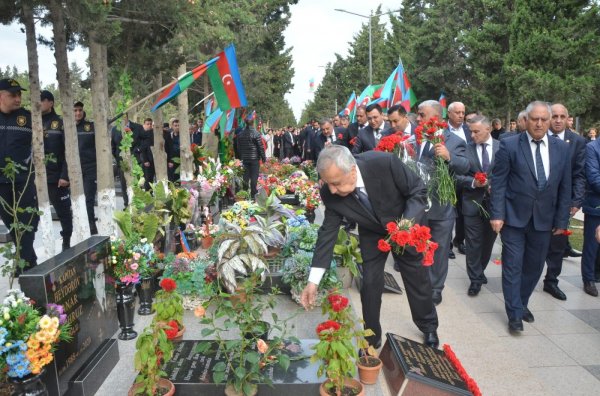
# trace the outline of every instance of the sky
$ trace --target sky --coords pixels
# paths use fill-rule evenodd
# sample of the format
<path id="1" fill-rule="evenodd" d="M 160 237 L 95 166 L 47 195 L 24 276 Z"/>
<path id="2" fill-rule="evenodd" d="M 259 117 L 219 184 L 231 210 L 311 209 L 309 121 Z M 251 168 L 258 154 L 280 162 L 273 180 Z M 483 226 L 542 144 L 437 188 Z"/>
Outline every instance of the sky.
<path id="1" fill-rule="evenodd" d="M 368 24 L 368 19 L 333 10 L 337 8 L 368 16 L 381 3 L 383 12 L 399 9 L 401 5 L 401 0 L 382 0 L 376 1 L 354 0 L 299 0 L 298 4 L 291 6 L 291 18 L 290 23 L 284 34 L 287 48 L 292 47 L 293 68 L 295 72 L 292 82 L 294 87 L 286 96 L 298 120 L 306 104 L 315 95 L 309 91 L 309 79 L 314 78 L 316 90 L 324 75 L 326 64 L 335 61 L 335 52 L 345 57 L 348 52 L 349 44 L 364 24 Z M 0 59 L 0 66 L 3 70 L 8 66 L 15 66 L 21 71 L 28 69 L 25 36 L 19 24 L 13 24 L 8 26 L 0 25 L 0 48 L 6 49 Z M 55 59 L 51 50 L 47 47 L 38 45 L 41 87 L 56 82 Z M 78 47 L 69 54 L 69 64 L 74 61 L 85 70 L 89 70 L 86 64 L 88 50 Z M 51 38 L 51 29 L 38 27 L 38 34 Z M 383 16 L 382 21 L 388 21 L 387 16 Z"/>

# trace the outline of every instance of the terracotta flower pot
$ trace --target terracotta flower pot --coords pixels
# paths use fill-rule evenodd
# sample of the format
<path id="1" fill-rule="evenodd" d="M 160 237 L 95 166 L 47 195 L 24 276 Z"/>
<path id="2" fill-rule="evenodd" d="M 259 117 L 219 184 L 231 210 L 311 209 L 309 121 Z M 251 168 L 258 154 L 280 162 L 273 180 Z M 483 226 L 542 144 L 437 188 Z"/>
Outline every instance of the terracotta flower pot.
<path id="1" fill-rule="evenodd" d="M 214 240 L 213 237 L 207 236 L 209 237 L 206 237 L 202 238 L 202 248 L 206 250 L 210 248 L 212 245 Z"/>
<path id="2" fill-rule="evenodd" d="M 158 384 L 159 388 L 163 390 L 163 392 L 167 392 L 165 393 L 160 393 L 157 395 L 164 396 L 173 396 L 175 393 L 175 387 L 173 383 L 167 379 L 163 378 L 161 378 Z M 140 386 L 140 384 L 135 384 L 129 389 L 128 394 L 128 396 L 132 396 L 136 395 L 136 391 Z"/>
<path id="3" fill-rule="evenodd" d="M 352 387 L 356 392 L 353 394 L 356 396 L 364 396 L 364 388 L 362 384 L 358 381 L 352 378 L 346 378 L 344 381 L 344 388 Z M 320 385 L 320 395 L 323 396 L 335 396 L 326 390 L 325 385 L 330 380 L 328 380 Z M 337 396 L 341 394 L 340 392 L 337 392 Z"/>
<path id="4" fill-rule="evenodd" d="M 359 374 L 360 382 L 367 385 L 375 384 L 378 379 L 379 373 L 382 367 L 382 362 L 379 358 L 372 356 L 366 356 L 360 358 L 357 363 L 358 370 Z"/>
<path id="5" fill-rule="evenodd" d="M 182 323 L 181 327 L 178 332 L 176 336 L 176 337 L 173 338 L 172 341 L 181 341 L 184 333 L 185 333 L 185 329 L 186 329 L 184 325 Z"/>

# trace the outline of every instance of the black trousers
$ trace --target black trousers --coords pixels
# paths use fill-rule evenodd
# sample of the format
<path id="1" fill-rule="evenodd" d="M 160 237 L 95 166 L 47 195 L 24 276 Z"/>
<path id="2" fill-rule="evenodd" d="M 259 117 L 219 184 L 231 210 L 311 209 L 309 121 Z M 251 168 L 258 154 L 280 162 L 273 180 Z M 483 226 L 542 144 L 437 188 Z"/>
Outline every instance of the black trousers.
<path id="1" fill-rule="evenodd" d="M 56 183 L 48 183 L 48 191 L 49 199 L 57 214 L 61 225 L 62 230 L 61 235 L 65 238 L 71 238 L 73 227 L 70 193 L 68 187 L 58 187 Z"/>
<path id="2" fill-rule="evenodd" d="M 168 172 L 168 180 L 174 183 L 176 183 L 177 182 L 179 178 L 179 174 L 176 173 L 176 169 L 178 165 L 179 164 L 174 164 L 173 167 L 169 168 L 170 167 L 167 168 Z"/>
<path id="3" fill-rule="evenodd" d="M 95 220 L 95 208 L 94 210 L 96 195 L 97 191 L 96 170 L 90 171 L 82 170 L 83 176 L 83 185 L 87 211 L 88 219 L 89 224 L 92 235 L 97 234 L 97 230 Z"/>
<path id="4" fill-rule="evenodd" d="M 484 279 L 484 272 L 490 260 L 494 243 L 497 235 L 493 230 L 488 219 L 483 216 L 464 216 L 465 232 L 466 258 L 466 262 L 467 272 L 471 282 L 475 283 L 482 284 Z"/>
<path id="5" fill-rule="evenodd" d="M 377 243 L 381 236 L 363 231 L 359 224 L 359 237 L 363 262 L 362 267 L 363 281 L 360 293 L 361 297 L 363 318 L 365 322 L 365 328 L 371 329 L 376 335 L 366 338 L 372 346 L 382 337 L 382 330 L 380 322 L 380 314 L 384 284 L 384 270 L 388 253 L 384 253 L 378 250 Z M 399 263 L 413 321 L 422 332 L 431 332 L 437 330 L 438 324 L 437 312 L 432 300 L 432 288 L 428 268 L 423 266 L 421 260 L 423 255 L 416 253 L 413 248 L 409 248 L 401 255 L 394 255 L 395 261 Z"/>
<path id="6" fill-rule="evenodd" d="M 457 215 L 455 225 L 455 232 L 454 237 L 452 241 L 451 247 L 452 249 L 452 245 L 457 246 L 465 240 L 465 221 L 464 216 L 462 212 L 462 194 L 463 190 L 462 187 L 457 187 L 456 190 L 457 201 L 456 208 Z"/>
<path id="7" fill-rule="evenodd" d="M 22 235 L 21 242 L 21 258 L 27 262 L 24 271 L 37 265 L 37 258 L 33 246 L 39 218 L 37 214 L 25 213 L 18 213 L 17 218 L 20 223 L 28 224 L 33 228 L 29 231 L 25 231 Z M 25 208 L 30 207 L 38 209 L 36 193 L 33 178 L 31 178 L 27 186 L 16 184 L 14 193 L 17 200 L 20 198 L 20 208 Z M 10 206 L 14 205 L 13 198 L 13 189 L 11 184 L 0 184 L 0 197 Z M 14 218 L 0 206 L 0 216 L 6 227 L 10 229 L 11 224 L 15 222 Z M 13 241 L 16 241 L 16 236 L 14 230 L 9 230 Z M 19 269 L 17 273 L 21 272 Z"/>
<path id="8" fill-rule="evenodd" d="M 257 191 L 257 181 L 259 173 L 259 160 L 248 160 L 250 161 L 243 160 L 244 171 L 243 181 L 244 183 L 244 189 L 248 189 L 250 183 L 250 192 L 252 199 L 256 195 Z"/>
<path id="9" fill-rule="evenodd" d="M 141 166 L 143 170 L 144 178 L 145 179 L 144 188 L 146 191 L 150 191 L 151 187 L 150 188 L 150 184 L 154 182 L 155 172 L 154 165 L 151 163 L 149 167 L 144 166 L 142 162 Z"/>
<path id="10" fill-rule="evenodd" d="M 568 236 L 564 235 L 552 235 L 546 258 L 547 269 L 544 284 L 551 284 L 558 285 L 558 277 L 561 272 L 564 253 L 568 242 Z"/>

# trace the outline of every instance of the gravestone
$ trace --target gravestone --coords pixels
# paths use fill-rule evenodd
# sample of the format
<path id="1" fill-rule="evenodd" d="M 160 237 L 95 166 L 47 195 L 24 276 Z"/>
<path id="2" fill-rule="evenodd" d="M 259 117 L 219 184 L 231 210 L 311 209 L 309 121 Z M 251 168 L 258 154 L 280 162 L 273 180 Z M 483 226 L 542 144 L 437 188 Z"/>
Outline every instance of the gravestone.
<path id="1" fill-rule="evenodd" d="M 225 383 L 215 384 L 212 375 L 214 366 L 219 362 L 226 362 L 225 358 L 221 351 L 217 349 L 216 342 L 212 353 L 206 355 L 202 355 L 196 352 L 196 347 L 202 341 L 192 340 L 186 340 L 176 343 L 173 358 L 164 365 L 163 369 L 167 374 L 167 378 L 175 384 L 177 396 L 220 395 L 224 393 Z M 316 344 L 319 340 L 301 340 L 301 344 L 286 344 L 286 350 L 291 357 L 306 356 L 307 359 L 291 360 L 289 368 L 286 372 L 277 364 L 268 368 L 268 373 L 273 382 L 273 388 L 265 384 L 258 384 L 258 394 L 262 396 L 302 396 L 319 394 L 319 386 L 326 379 L 317 375 L 318 364 L 311 364 L 308 357 L 313 353 L 309 346 Z M 230 371 L 229 375 L 234 375 Z"/>
<path id="2" fill-rule="evenodd" d="M 425 395 L 432 396 L 453 395 L 472 395 L 467 386 L 451 363 L 446 357 L 443 351 L 428 346 L 387 332 L 386 336 L 387 340 L 379 355 L 383 363 L 382 369 L 392 396 L 410 396 Z"/>
<path id="3" fill-rule="evenodd" d="M 13 240 L 8 229 L 4 224 L 0 224 L 0 243 L 7 243 Z"/>
<path id="4" fill-rule="evenodd" d="M 109 276 L 104 274 L 110 253 L 110 242 L 108 237 L 93 236 L 26 272 L 19 277 L 19 283 L 22 291 L 35 302 L 37 306 L 44 308 L 49 303 L 59 304 L 64 307 L 68 322 L 72 328 L 72 341 L 59 343 L 53 362 L 45 368 L 44 382 L 51 396 L 74 395 L 93 395 L 119 359 L 117 341 L 111 338 L 118 329 L 115 292 Z"/>

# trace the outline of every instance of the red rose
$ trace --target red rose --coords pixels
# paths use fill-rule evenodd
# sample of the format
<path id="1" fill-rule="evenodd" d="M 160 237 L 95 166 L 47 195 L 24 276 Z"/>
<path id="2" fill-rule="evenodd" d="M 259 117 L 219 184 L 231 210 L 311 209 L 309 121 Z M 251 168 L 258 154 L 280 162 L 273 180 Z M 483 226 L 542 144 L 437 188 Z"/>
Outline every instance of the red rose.
<path id="1" fill-rule="evenodd" d="M 176 284 L 175 280 L 174 280 L 170 278 L 163 278 L 159 284 L 160 287 L 164 290 L 168 292 L 171 292 L 177 288 L 177 284 Z"/>
<path id="2" fill-rule="evenodd" d="M 396 222 L 388 222 L 386 226 L 388 233 L 392 234 L 393 233 L 398 230 L 398 227 Z"/>
<path id="3" fill-rule="evenodd" d="M 476 172 L 474 175 L 474 179 L 480 184 L 486 184 L 487 180 L 487 174 L 484 172 Z"/>
<path id="4" fill-rule="evenodd" d="M 385 240 L 381 239 L 378 243 L 378 249 L 383 252 L 389 252 L 391 249 L 391 245 L 387 242 Z"/>

